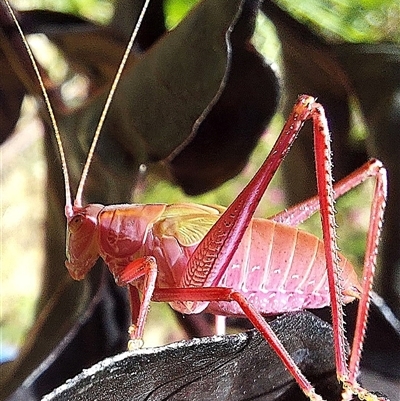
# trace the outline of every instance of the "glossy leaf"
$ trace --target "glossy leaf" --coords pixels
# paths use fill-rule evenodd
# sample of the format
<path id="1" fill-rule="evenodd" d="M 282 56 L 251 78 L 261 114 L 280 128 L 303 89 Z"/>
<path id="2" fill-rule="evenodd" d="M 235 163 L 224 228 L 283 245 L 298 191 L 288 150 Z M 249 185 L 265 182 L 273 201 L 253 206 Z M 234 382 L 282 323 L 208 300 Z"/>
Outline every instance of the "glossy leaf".
<path id="1" fill-rule="evenodd" d="M 214 399 L 223 400 L 283 400 L 287 399 L 306 400 L 274 352 L 257 332 L 252 331 L 243 334 L 221 337 L 211 337 L 173 344 L 165 347 L 141 350 L 137 352 L 121 354 L 103 361 L 82 373 L 43 399 L 47 401 L 59 401 L 75 399 L 96 400 L 108 400 L 112 396 L 122 400 L 186 400 L 201 401 Z M 302 369 L 329 388 L 331 393 L 341 394 L 335 386 L 333 353 L 327 354 L 320 344 L 332 341 L 331 327 L 308 312 L 298 314 L 286 315 L 276 319 L 271 324 L 286 345 L 291 354 Z M 311 331 L 313 336 L 308 336 Z"/>

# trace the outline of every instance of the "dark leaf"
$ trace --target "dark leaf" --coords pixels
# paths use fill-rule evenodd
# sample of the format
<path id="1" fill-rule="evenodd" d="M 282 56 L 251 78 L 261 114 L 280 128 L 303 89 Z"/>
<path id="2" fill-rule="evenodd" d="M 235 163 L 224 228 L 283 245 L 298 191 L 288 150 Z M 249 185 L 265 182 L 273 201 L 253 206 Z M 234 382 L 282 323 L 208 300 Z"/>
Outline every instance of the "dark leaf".
<path id="1" fill-rule="evenodd" d="M 1 107 L 0 114 L 0 143 L 3 143 L 11 134 L 19 118 L 22 101 L 26 92 L 25 85 L 27 84 L 26 75 L 33 70 L 30 68 L 27 74 L 21 65 L 23 61 L 27 61 L 27 55 L 23 51 L 23 47 L 17 33 L 12 21 L 4 4 L 0 2 L 0 66 L 1 70 L 0 81 L 0 103 Z"/>
<path id="2" fill-rule="evenodd" d="M 227 64 L 228 72 L 224 89 L 213 107 L 203 121 L 199 121 L 199 125 L 194 127 L 192 140 L 170 162 L 173 175 L 188 194 L 197 194 L 216 187 L 239 173 L 247 163 L 248 159 L 258 140 L 275 112 L 279 98 L 279 89 L 277 77 L 272 69 L 266 63 L 249 42 L 253 33 L 257 8 L 255 2 L 245 2 L 243 6 L 243 10 L 230 36 L 232 44 L 232 51 L 227 53 Z"/>
<path id="3" fill-rule="evenodd" d="M 25 89 L 23 85 L 12 70 L 4 54 L 0 48 L 0 68 L 1 72 L 0 77 L 0 144 L 4 142 L 9 136 L 12 133 L 19 118 L 22 101 L 25 95 Z"/>
<path id="4" fill-rule="evenodd" d="M 117 138 L 133 155 L 142 154 L 141 162 L 156 161 L 167 158 L 172 159 L 172 174 L 188 193 L 198 193 L 211 189 L 239 172 L 247 160 L 259 137 L 264 130 L 277 105 L 277 82 L 275 76 L 248 42 L 254 27 L 254 15 L 257 3 L 245 2 L 242 9 L 242 1 L 203 1 L 171 32 L 163 37 L 135 64 L 130 72 L 129 86 L 122 85 L 121 92 L 127 101 L 118 116 L 125 129 L 113 130 L 119 134 Z M 120 98 L 118 94 L 114 105 L 118 105 Z M 257 85 L 250 79 L 257 79 Z M 251 73 L 253 78 L 246 79 Z"/>
<path id="5" fill-rule="evenodd" d="M 198 339 L 153 349 L 146 349 L 133 353 L 126 353 L 104 360 L 76 377 L 43 399 L 48 401 L 77 400 L 172 400 L 185 400 L 200 401 L 216 399 L 221 400 L 274 400 L 305 399 L 274 352 L 257 332 L 253 331 L 237 335 Z M 301 368 L 323 386 L 328 393 L 327 398 L 334 393 L 339 396 L 341 390 L 335 385 L 334 364 L 333 354 L 326 351 L 320 344 L 330 343 L 332 339 L 331 327 L 308 312 L 304 312 L 276 318 L 271 324 Z"/>

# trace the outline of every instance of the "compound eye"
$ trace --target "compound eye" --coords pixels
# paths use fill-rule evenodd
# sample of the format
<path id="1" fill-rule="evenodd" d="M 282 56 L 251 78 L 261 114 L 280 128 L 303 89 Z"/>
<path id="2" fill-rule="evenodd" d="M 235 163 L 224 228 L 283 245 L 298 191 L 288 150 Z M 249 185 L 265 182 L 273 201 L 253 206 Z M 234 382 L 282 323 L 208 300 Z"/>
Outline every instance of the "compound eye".
<path id="1" fill-rule="evenodd" d="M 84 221 L 84 216 L 80 214 L 74 215 L 68 224 L 68 230 L 70 233 L 74 233 L 77 232 L 82 225 Z"/>

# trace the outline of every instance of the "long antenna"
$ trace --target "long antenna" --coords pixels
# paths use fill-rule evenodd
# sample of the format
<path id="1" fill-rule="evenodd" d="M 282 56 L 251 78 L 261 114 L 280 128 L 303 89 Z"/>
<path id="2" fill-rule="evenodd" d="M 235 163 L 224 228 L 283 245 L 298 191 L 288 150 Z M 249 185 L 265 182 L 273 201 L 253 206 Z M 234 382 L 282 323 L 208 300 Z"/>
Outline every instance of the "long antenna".
<path id="1" fill-rule="evenodd" d="M 74 207 L 82 207 L 82 197 L 84 185 L 88 174 L 89 169 L 101 131 L 118 84 L 140 27 L 149 4 L 150 0 L 145 1 L 129 41 L 114 79 L 104 107 L 98 123 L 81 177 L 74 203 Z M 37 64 L 30 47 L 25 37 L 21 27 L 9 2 L 9 0 L 5 0 L 6 5 L 19 32 L 30 59 L 39 82 L 46 106 L 48 110 L 51 121 L 54 131 L 61 160 L 64 179 L 66 199 L 65 210 L 66 217 L 73 217 L 73 209 L 69 177 L 65 154 L 62 142 L 61 137 L 52 106 Z"/>
<path id="2" fill-rule="evenodd" d="M 70 186 L 68 170 L 65 155 L 59 130 L 51 103 L 42 78 L 40 74 L 39 69 L 30 47 L 26 39 L 21 27 L 11 6 L 9 0 L 5 0 L 5 3 L 14 22 L 18 30 L 33 66 L 33 68 L 38 79 L 45 103 L 48 110 L 58 147 L 61 161 L 64 179 L 66 201 L 65 208 L 65 212 L 66 216 L 72 216 L 73 212 Z"/>
<path id="3" fill-rule="evenodd" d="M 78 188 L 75 201 L 74 202 L 74 206 L 78 207 L 82 207 L 82 197 L 84 185 L 88 174 L 89 169 L 99 137 L 102 128 L 116 89 L 121 77 L 124 68 L 143 19 L 149 4 L 150 0 L 146 0 L 143 6 L 134 29 L 131 36 L 116 74 L 109 93 L 97 126 L 89 152 L 87 158 L 81 177 Z"/>

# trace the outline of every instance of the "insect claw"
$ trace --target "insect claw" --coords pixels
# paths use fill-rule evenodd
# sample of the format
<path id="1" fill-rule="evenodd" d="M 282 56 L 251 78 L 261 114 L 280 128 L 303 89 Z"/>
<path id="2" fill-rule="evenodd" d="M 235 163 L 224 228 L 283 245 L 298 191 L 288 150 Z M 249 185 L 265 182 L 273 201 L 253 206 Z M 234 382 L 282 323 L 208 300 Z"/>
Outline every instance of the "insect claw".
<path id="1" fill-rule="evenodd" d="M 354 383 L 344 379 L 339 380 L 342 382 L 344 391 L 343 390 L 342 398 L 344 401 L 351 400 L 354 394 L 359 400 L 368 401 L 381 401 L 387 398 L 382 398 L 366 390 L 360 386 L 357 382 Z"/>
<path id="2" fill-rule="evenodd" d="M 305 395 L 307 395 L 307 396 L 310 400 L 311 401 L 324 401 L 324 400 L 321 396 L 316 393 L 314 388 L 313 387 L 312 391 Z"/>
<path id="3" fill-rule="evenodd" d="M 132 339 L 128 341 L 128 350 L 130 351 L 134 351 L 142 348 L 144 344 L 142 339 Z"/>
<path id="4" fill-rule="evenodd" d="M 128 330 L 128 332 L 131 338 L 128 342 L 128 343 L 127 347 L 129 351 L 134 351 L 139 349 L 143 347 L 144 343 L 142 339 L 143 338 L 137 338 L 136 335 L 137 327 L 135 324 L 131 324 Z"/>

